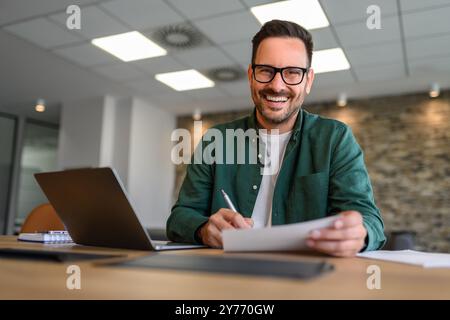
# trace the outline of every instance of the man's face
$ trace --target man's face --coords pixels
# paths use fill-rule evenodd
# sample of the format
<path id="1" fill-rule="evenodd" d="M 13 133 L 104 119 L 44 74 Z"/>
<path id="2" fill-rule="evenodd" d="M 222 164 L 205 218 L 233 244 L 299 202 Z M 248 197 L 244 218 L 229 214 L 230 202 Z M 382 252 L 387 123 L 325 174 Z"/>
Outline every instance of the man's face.
<path id="1" fill-rule="evenodd" d="M 266 123 L 275 124 L 280 124 L 287 121 L 296 114 L 303 103 L 306 96 L 310 91 L 314 76 L 312 68 L 305 75 L 302 82 L 297 85 L 287 85 L 283 80 L 278 72 L 270 83 L 261 83 L 256 81 L 253 76 L 253 71 L 250 64 L 248 71 L 248 76 L 252 97 L 258 113 Z M 306 49 L 302 40 L 295 38 L 270 37 L 263 40 L 260 44 L 256 53 L 255 60 L 255 64 L 262 64 L 280 68 L 287 67 L 300 67 L 304 68 L 308 67 L 308 61 Z"/>

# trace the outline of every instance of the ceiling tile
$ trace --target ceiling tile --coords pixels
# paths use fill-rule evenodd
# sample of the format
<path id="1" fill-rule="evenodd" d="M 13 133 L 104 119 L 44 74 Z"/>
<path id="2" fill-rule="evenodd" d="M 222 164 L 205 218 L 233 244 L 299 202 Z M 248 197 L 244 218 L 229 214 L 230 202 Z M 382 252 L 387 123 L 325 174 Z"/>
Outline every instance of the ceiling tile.
<path id="1" fill-rule="evenodd" d="M 318 50 L 334 48 L 339 46 L 333 34 L 330 29 L 331 28 L 320 28 L 322 29 L 317 29 L 310 31 L 311 34 L 313 39 L 314 49 L 314 50 Z"/>
<path id="2" fill-rule="evenodd" d="M 153 78 L 149 76 L 149 77 L 139 80 L 129 81 L 124 84 L 139 93 L 145 95 L 149 96 L 156 95 L 168 95 L 173 94 L 174 90 Z"/>
<path id="3" fill-rule="evenodd" d="M 244 3 L 249 7 L 257 6 L 274 2 L 273 0 L 243 0 Z"/>
<path id="4" fill-rule="evenodd" d="M 238 63 L 245 68 L 250 61 L 252 37 L 261 27 L 249 10 L 237 11 L 244 7 L 250 7 L 275 1 L 267 0 L 51 0 L 28 1 L 26 5 L 16 0 L 0 0 L 0 24 L 10 24 L 0 30 L 0 50 L 11 48 L 9 56 L 5 63 L 12 66 L 11 70 L 21 71 L 26 76 L 20 63 L 25 53 L 33 51 L 34 63 L 29 65 L 32 70 L 35 65 L 45 65 L 62 67 L 66 64 L 57 55 L 84 67 L 78 70 L 87 77 L 68 72 L 74 80 L 84 78 L 83 83 L 88 82 L 88 74 L 97 80 L 88 90 L 102 92 L 109 86 L 106 78 L 121 82 L 115 84 L 117 91 L 124 90 L 147 98 L 167 110 L 182 110 L 189 115 L 196 108 L 213 111 L 230 110 L 245 105 L 251 107 L 252 103 L 247 79 L 229 83 L 217 82 L 214 88 L 177 92 L 154 79 L 154 73 L 177 71 L 193 68 L 201 69 Z M 414 90 L 427 90 L 430 83 L 436 81 L 444 88 L 450 86 L 450 0 L 401 0 L 406 38 L 405 42 L 410 76 L 405 77 L 395 0 L 320 0 L 336 31 L 336 38 L 330 28 L 317 29 L 312 31 L 316 51 L 342 45 L 352 67 L 350 70 L 317 75 L 310 97 L 335 100 L 339 92 L 347 92 L 349 97 L 408 93 Z M 90 38 L 130 31 L 129 29 L 157 31 L 159 27 L 181 23 L 193 24 L 185 18 L 193 19 L 197 26 L 211 41 L 193 49 L 172 51 L 167 56 L 126 63 L 86 42 Z M 65 8 L 71 4 L 80 4 L 82 8 L 82 30 L 74 32 L 65 28 L 66 15 Z M 365 24 L 367 17 L 366 8 L 371 4 L 380 4 L 382 15 L 382 30 L 368 30 Z M 52 86 L 54 92 L 73 91 L 74 86 L 61 84 L 61 90 Z M 50 52 L 45 52 L 15 37 L 25 38 L 39 47 L 48 48 Z M 18 20 L 17 26 L 11 23 Z M 218 43 L 223 47 L 214 47 Z"/>
<path id="5" fill-rule="evenodd" d="M 381 20 L 381 29 L 375 29 L 371 30 L 367 28 L 365 21 L 355 23 L 347 25 L 336 26 L 335 28 L 338 36 L 344 48 L 349 49 L 349 48 L 379 43 L 392 41 L 400 39 L 400 35 L 398 17 L 388 17 Z"/>
<path id="6" fill-rule="evenodd" d="M 445 76 L 448 81 L 449 77 L 448 77 L 450 70 L 450 57 L 443 57 L 441 58 L 429 59 L 425 59 L 409 60 L 409 66 L 411 75 L 416 75 L 420 76 L 427 75 Z"/>
<path id="7" fill-rule="evenodd" d="M 214 87 L 210 88 L 198 89 L 194 90 L 186 91 L 187 94 L 196 100 L 202 100 L 216 98 L 224 98 L 228 96 L 224 91 L 217 87 Z"/>
<path id="8" fill-rule="evenodd" d="M 188 0 L 190 1 L 182 0 L 168 0 L 171 4 L 181 11 L 187 18 L 193 19 L 205 17 L 213 15 L 221 14 L 245 9 L 243 5 L 237 0 L 229 0 L 225 1 L 221 0 Z"/>
<path id="9" fill-rule="evenodd" d="M 80 38 L 54 23 L 44 18 L 36 19 L 21 23 L 8 26 L 5 29 L 17 36 L 27 40 L 37 45 L 46 49 L 82 41 Z"/>
<path id="10" fill-rule="evenodd" d="M 402 11 L 414 10 L 428 8 L 428 7 L 441 6 L 450 5 L 450 2 L 447 0 L 425 0 L 427 1 L 421 0 L 400 0 Z"/>
<path id="11" fill-rule="evenodd" d="M 70 30 L 73 32 L 79 34 L 85 38 L 90 39 L 131 31 L 117 20 L 113 18 L 95 6 L 91 6 L 82 8 L 81 23 L 81 30 Z M 61 13 L 48 17 L 52 20 L 57 22 L 63 26 L 66 26 L 67 13 Z"/>
<path id="12" fill-rule="evenodd" d="M 132 66 L 126 63 L 120 63 L 112 65 L 102 66 L 94 68 L 93 71 L 103 75 L 111 79 L 119 81 L 124 81 L 132 79 L 144 78 L 146 75 L 136 69 Z"/>
<path id="13" fill-rule="evenodd" d="M 2 25 L 20 20 L 28 19 L 52 12 L 56 12 L 60 10 L 65 10 L 70 5 L 76 4 L 80 6 L 94 2 L 98 0 L 48 0 L 30 1 L 26 1 L 8 0 L 2 0 L 0 6 L 0 25 Z"/>
<path id="14" fill-rule="evenodd" d="M 352 67 L 353 66 L 372 66 L 388 64 L 392 64 L 398 62 L 402 63 L 403 59 L 402 48 L 400 42 L 394 42 L 392 43 L 388 43 L 381 45 L 370 46 L 358 48 L 348 49 L 346 51 L 346 55 Z"/>
<path id="15" fill-rule="evenodd" d="M 109 2 L 99 5 L 113 15 L 117 17 L 127 24 L 140 30 L 148 28 L 153 28 L 174 23 L 182 22 L 184 19 L 164 2 L 160 0 L 125 0 L 127 1 L 119 0 Z"/>
<path id="16" fill-rule="evenodd" d="M 369 15 L 367 13 L 367 8 L 371 5 L 375 4 L 379 6 L 382 17 L 388 15 L 397 13 L 397 8 L 396 1 L 390 0 L 379 0 L 375 1 L 371 0 L 321 0 L 322 7 L 329 18 L 331 24 L 336 25 L 349 22 L 364 21 L 364 25 Z"/>
<path id="17" fill-rule="evenodd" d="M 209 47 L 207 48 L 202 48 L 190 50 L 187 50 L 175 55 L 176 59 L 189 66 L 201 70 L 215 67 L 228 66 L 234 63 L 221 51 L 215 47 Z"/>
<path id="18" fill-rule="evenodd" d="M 406 38 L 419 37 L 442 33 L 446 33 L 450 32 L 450 5 L 449 7 L 430 10 L 418 12 L 408 13 L 403 15 L 403 21 L 405 36 Z"/>
<path id="19" fill-rule="evenodd" d="M 82 66 L 90 67 L 91 66 L 105 64 L 119 61 L 118 59 L 104 51 L 88 43 L 76 46 L 60 49 L 53 51 L 55 53 Z"/>
<path id="20" fill-rule="evenodd" d="M 344 84 L 348 84 L 353 83 L 355 82 L 353 76 L 352 76 L 350 71 L 346 70 L 344 71 L 330 72 L 326 73 L 316 74 L 314 80 L 313 85 L 313 89 L 311 90 L 314 90 L 314 88 L 327 87 L 339 84 L 339 85 Z"/>
<path id="21" fill-rule="evenodd" d="M 220 88 L 221 88 L 231 96 L 234 97 L 239 97 L 246 96 L 250 97 L 251 96 L 250 91 L 249 84 L 247 79 L 243 80 L 237 81 L 234 82 L 224 83 L 219 84 Z"/>
<path id="22" fill-rule="evenodd" d="M 210 38 L 213 42 L 221 44 L 234 41 L 243 40 L 250 40 L 260 28 L 260 26 L 255 17 L 248 11 L 225 15 L 213 18 L 195 21 L 193 22 L 200 31 Z"/>
<path id="23" fill-rule="evenodd" d="M 151 75 L 154 75 L 158 73 L 177 71 L 188 69 L 188 67 L 180 63 L 176 60 L 169 56 L 163 56 L 132 62 L 137 68 Z"/>
<path id="24" fill-rule="evenodd" d="M 363 82 L 368 81 L 381 81 L 395 79 L 400 79 L 406 77 L 404 65 L 401 63 L 397 63 L 399 64 L 383 65 L 372 67 L 364 68 L 366 67 L 361 67 L 353 68 L 358 78 L 358 80 Z"/>
<path id="25" fill-rule="evenodd" d="M 442 36 L 437 36 L 422 38 L 414 40 L 406 40 L 407 55 L 409 59 L 422 58 L 430 56 L 446 55 L 450 55 L 450 34 Z"/>
<path id="26" fill-rule="evenodd" d="M 251 60 L 252 46 L 251 39 L 247 39 L 249 40 L 241 41 L 237 42 L 223 45 L 222 48 L 232 57 L 239 63 L 245 67 L 246 69 Z"/>

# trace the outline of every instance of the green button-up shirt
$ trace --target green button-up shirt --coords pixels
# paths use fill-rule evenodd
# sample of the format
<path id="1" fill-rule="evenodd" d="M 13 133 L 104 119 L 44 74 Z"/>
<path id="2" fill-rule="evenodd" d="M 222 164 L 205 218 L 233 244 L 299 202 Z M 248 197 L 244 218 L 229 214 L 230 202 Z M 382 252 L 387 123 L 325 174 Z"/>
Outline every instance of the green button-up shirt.
<path id="1" fill-rule="evenodd" d="M 379 209 L 375 205 L 371 183 L 364 162 L 363 153 L 348 126 L 336 120 L 324 118 L 301 109 L 294 125 L 291 137 L 287 146 L 275 186 L 272 205 L 272 225 L 278 225 L 301 222 L 324 217 L 348 210 L 361 212 L 367 233 L 365 250 L 377 250 L 385 244 L 384 227 Z M 249 161 L 249 153 L 256 139 L 245 139 L 246 163 L 227 164 L 227 161 L 202 161 L 196 164 L 193 160 L 187 167 L 186 176 L 180 190 L 179 197 L 167 222 L 167 235 L 172 241 L 198 243 L 196 232 L 207 221 L 209 216 L 215 213 L 221 208 L 228 208 L 219 190 L 224 189 L 240 213 L 245 217 L 251 217 L 262 179 L 261 163 Z M 203 150 L 212 143 L 222 148 L 224 160 L 226 156 L 225 139 L 227 129 L 254 129 L 257 133 L 256 109 L 247 117 L 213 127 L 216 132 L 220 131 L 224 138 L 206 142 L 205 135 L 200 143 Z M 235 151 L 240 146 L 236 142 Z M 221 154 L 216 151 L 215 156 Z"/>

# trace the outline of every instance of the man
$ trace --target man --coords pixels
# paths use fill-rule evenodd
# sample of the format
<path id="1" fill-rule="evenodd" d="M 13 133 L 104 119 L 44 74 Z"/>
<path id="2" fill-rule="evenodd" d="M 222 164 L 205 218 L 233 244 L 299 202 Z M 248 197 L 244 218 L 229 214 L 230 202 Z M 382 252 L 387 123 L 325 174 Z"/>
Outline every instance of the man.
<path id="1" fill-rule="evenodd" d="M 350 257 L 361 251 L 379 249 L 385 242 L 383 221 L 374 202 L 372 189 L 361 150 L 348 126 L 335 120 L 327 119 L 306 112 L 301 107 L 306 96 L 310 93 L 314 78 L 314 71 L 311 67 L 313 45 L 310 33 L 299 25 L 288 21 L 273 20 L 263 25 L 260 31 L 253 38 L 252 64 L 248 67 L 248 79 L 255 108 L 251 116 L 214 127 L 224 133 L 228 130 L 268 129 L 269 134 L 258 134 L 258 140 L 268 147 L 275 137 L 280 147 L 276 155 L 265 154 L 264 158 L 281 160 L 281 166 L 275 174 L 267 175 L 261 174 L 261 164 L 230 164 L 206 163 L 190 164 L 177 201 L 167 222 L 167 234 L 171 240 L 206 244 L 212 247 L 222 247 L 222 230 L 233 228 L 249 228 L 300 222 L 337 214 L 338 218 L 332 227 L 311 232 L 307 244 L 314 250 L 335 256 Z M 228 209 L 220 192 L 221 188 L 226 191 L 240 213 Z M 202 146 L 208 146 L 207 140 L 203 139 Z"/>

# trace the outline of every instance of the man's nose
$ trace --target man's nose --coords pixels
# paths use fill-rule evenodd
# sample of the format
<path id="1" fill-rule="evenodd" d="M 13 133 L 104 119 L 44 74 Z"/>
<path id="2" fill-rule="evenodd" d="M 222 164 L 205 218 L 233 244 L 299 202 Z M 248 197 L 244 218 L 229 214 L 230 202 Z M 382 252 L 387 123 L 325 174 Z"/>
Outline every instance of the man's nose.
<path id="1" fill-rule="evenodd" d="M 280 72 L 277 72 L 272 80 L 270 84 L 270 87 L 276 92 L 282 91 L 285 87 L 286 86 L 282 78 L 282 76 Z"/>

